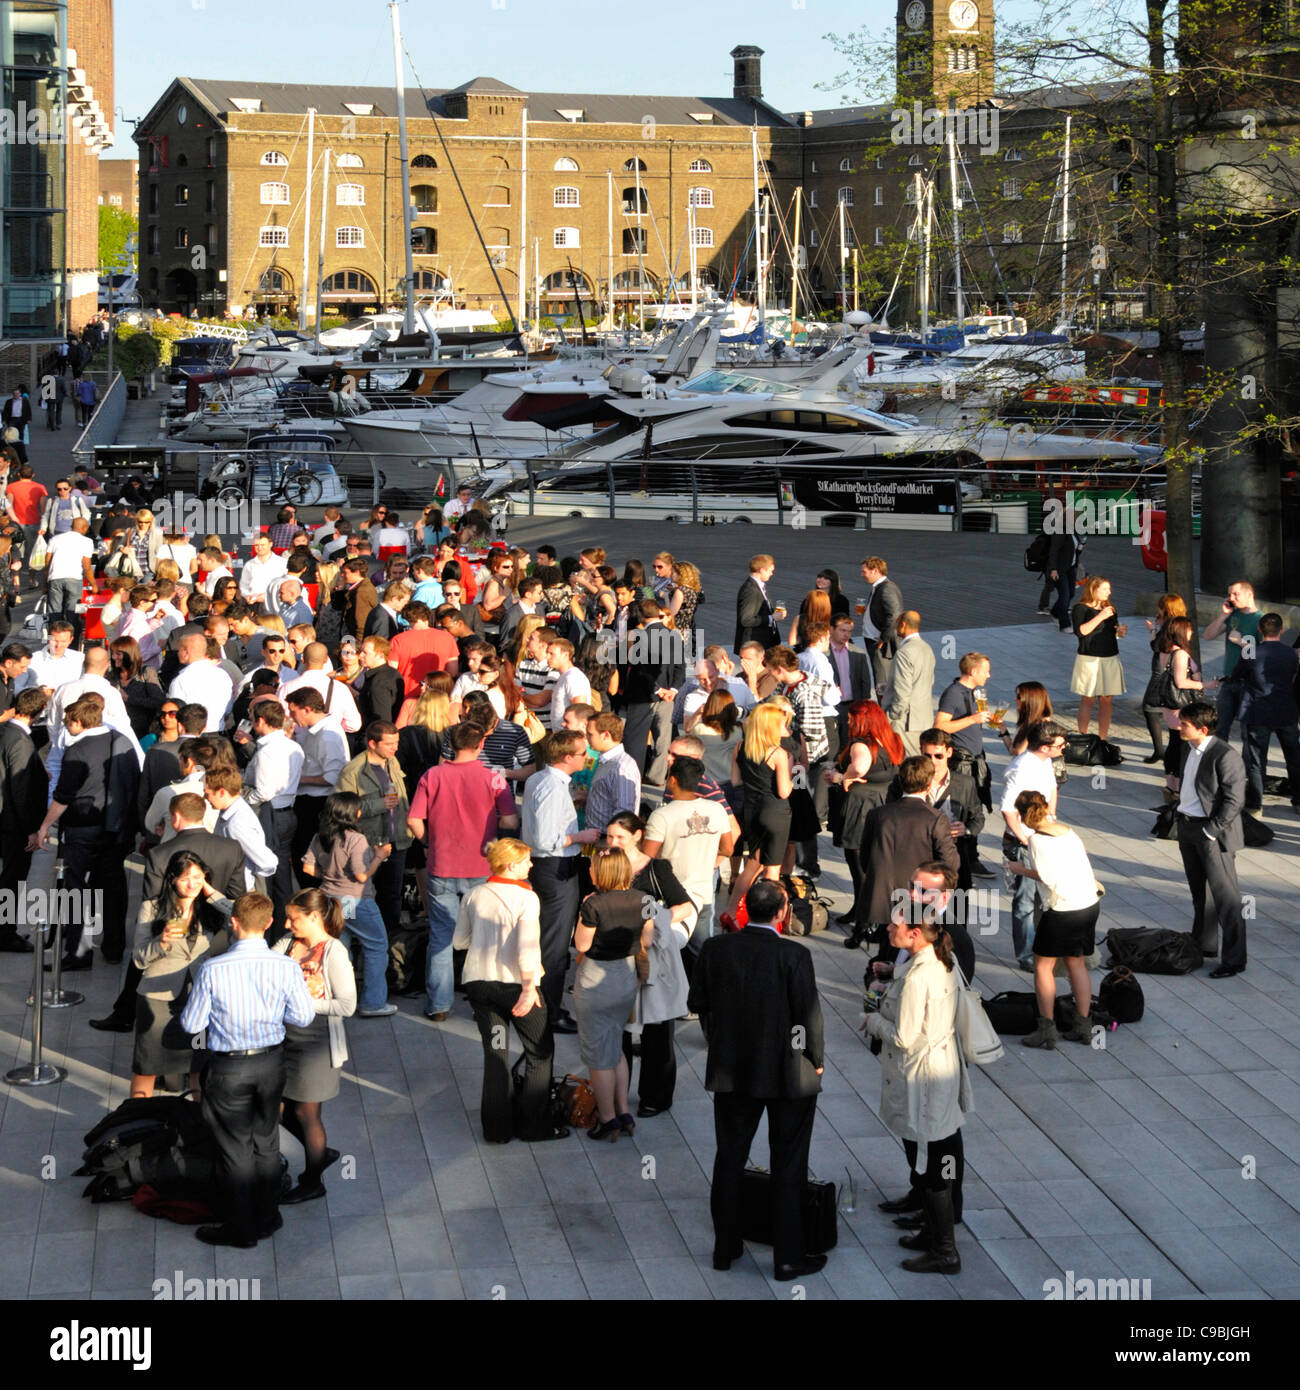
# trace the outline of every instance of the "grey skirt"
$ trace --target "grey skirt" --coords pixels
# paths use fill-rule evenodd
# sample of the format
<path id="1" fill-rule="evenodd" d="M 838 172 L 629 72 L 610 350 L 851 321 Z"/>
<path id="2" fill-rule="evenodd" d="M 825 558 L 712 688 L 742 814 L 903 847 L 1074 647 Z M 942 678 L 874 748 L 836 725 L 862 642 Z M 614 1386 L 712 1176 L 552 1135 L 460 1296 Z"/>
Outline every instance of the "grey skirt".
<path id="1" fill-rule="evenodd" d="M 286 1022 L 284 1051 L 286 1068 L 283 1095 L 284 1099 L 304 1102 L 323 1102 L 336 1098 L 339 1090 L 339 1072 L 331 1063 L 327 1016 L 318 1015 L 305 1029 Z"/>
<path id="2" fill-rule="evenodd" d="M 186 1075 L 188 1085 L 188 1073 L 201 1070 L 204 1055 L 200 1050 L 167 1048 L 163 1042 L 163 1034 L 169 1022 L 183 1010 L 184 1001 L 151 998 L 140 993 L 136 999 L 136 1019 L 132 1071 L 134 1075 L 151 1076 Z"/>
<path id="3" fill-rule="evenodd" d="M 584 957 L 577 970 L 574 989 L 574 1014 L 576 1018 L 581 1059 L 588 1068 L 614 1069 L 622 1057 L 622 1036 L 632 1012 L 638 988 L 634 957 L 605 961 Z"/>

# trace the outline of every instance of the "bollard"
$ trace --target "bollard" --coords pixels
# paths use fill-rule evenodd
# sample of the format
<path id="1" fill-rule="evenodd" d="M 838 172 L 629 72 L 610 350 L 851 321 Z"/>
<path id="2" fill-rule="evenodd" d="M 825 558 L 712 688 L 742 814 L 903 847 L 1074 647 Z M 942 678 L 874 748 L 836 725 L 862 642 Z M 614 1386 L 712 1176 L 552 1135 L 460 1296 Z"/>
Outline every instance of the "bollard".
<path id="1" fill-rule="evenodd" d="M 67 1072 L 65 1068 L 42 1061 L 42 1028 L 44 999 L 43 962 L 44 952 L 48 944 L 44 936 L 49 924 L 37 924 L 34 958 L 34 978 L 32 995 L 28 1002 L 33 1006 L 32 1027 L 31 1060 L 28 1065 L 16 1067 L 5 1074 L 5 1081 L 10 1084 L 28 1087 L 46 1085 L 66 1079 Z"/>
<path id="2" fill-rule="evenodd" d="M 53 944 L 53 957 L 50 983 L 44 994 L 45 1007 L 56 1009 L 78 1005 L 84 1002 L 85 995 L 79 991 L 63 989 L 61 981 L 63 952 L 63 925 L 58 907 L 63 903 L 64 868 L 61 862 L 57 870 L 55 891 L 51 904 L 51 925 L 54 931 Z"/>

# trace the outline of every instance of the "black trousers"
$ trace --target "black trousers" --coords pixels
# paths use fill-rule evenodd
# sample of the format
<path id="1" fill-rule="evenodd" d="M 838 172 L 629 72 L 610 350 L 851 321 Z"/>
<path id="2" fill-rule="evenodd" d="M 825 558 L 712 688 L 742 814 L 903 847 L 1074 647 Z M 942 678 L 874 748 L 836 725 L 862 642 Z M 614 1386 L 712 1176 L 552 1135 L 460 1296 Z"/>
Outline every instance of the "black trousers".
<path id="1" fill-rule="evenodd" d="M 1233 853 L 1221 850 L 1216 841 L 1206 836 L 1203 829 L 1208 823 L 1207 818 L 1191 818 L 1180 813 L 1177 818 L 1178 844 L 1194 907 L 1193 935 L 1205 953 L 1213 957 L 1218 946 L 1221 950 L 1221 965 L 1243 967 L 1247 964 L 1245 924 Z M 1213 896 L 1218 925 L 1206 919 L 1206 887 Z"/>
<path id="2" fill-rule="evenodd" d="M 26 881 L 33 855 L 21 847 L 25 842 L 25 836 L 20 832 L 5 832 L 4 843 L 0 845 L 3 860 L 0 864 L 0 892 L 8 895 L 7 901 L 13 903 L 18 901 L 18 894 L 23 890 L 19 887 Z M 0 939 L 16 937 L 18 933 L 16 927 L 12 924 L 0 925 Z M 33 944 L 40 945 L 33 932 Z"/>
<path id="3" fill-rule="evenodd" d="M 268 1233 L 277 1209 L 280 1180 L 279 1110 L 285 1078 L 285 1061 L 282 1045 L 250 1058 L 209 1052 L 203 1080 L 202 1110 L 217 1147 L 216 1181 L 224 1219 L 239 1240 L 255 1240 Z"/>
<path id="4" fill-rule="evenodd" d="M 728 1093 L 714 1093 L 716 1151 L 710 1202 L 715 1234 L 715 1255 L 733 1259 L 743 1242 L 740 1226 L 740 1182 L 760 1118 L 765 1109 L 768 1117 L 774 1259 L 776 1266 L 798 1264 L 804 1256 L 802 1193 L 807 1177 L 808 1156 L 816 1108 L 816 1096 L 798 1099 L 758 1098 Z"/>
<path id="5" fill-rule="evenodd" d="M 327 797 L 299 793 L 295 798 L 293 807 L 296 823 L 291 844 L 291 854 L 294 871 L 300 874 L 302 861 L 315 835 Z"/>
<path id="6" fill-rule="evenodd" d="M 562 1007 L 564 982 L 569 961 L 569 947 L 577 920 L 579 901 L 579 874 L 580 856 L 568 857 L 552 856 L 533 859 L 530 881 L 539 898 L 540 947 L 545 974 L 540 987 L 540 993 L 547 1009 L 548 1025 L 558 1016 Z"/>
<path id="7" fill-rule="evenodd" d="M 375 900 L 390 936 L 400 928 L 400 922 L 403 879 L 407 849 L 394 849 L 388 858 L 374 873 Z"/>
<path id="8" fill-rule="evenodd" d="M 277 867 L 268 885 L 268 895 L 273 903 L 276 923 L 283 923 L 285 906 L 296 890 L 295 866 L 292 847 L 296 821 L 292 806 L 274 809 L 268 801 L 258 806 L 258 815 L 270 850 L 277 858 Z"/>
<path id="9" fill-rule="evenodd" d="M 637 1087 L 638 1100 L 641 1104 L 663 1110 L 671 1107 L 674 1098 L 677 1069 L 675 1050 L 675 1019 L 643 1026 L 640 1042 L 640 1069 Z M 633 1070 L 632 1039 L 631 1033 L 623 1032 L 623 1052 L 627 1061 L 630 1080 Z"/>
<path id="10" fill-rule="evenodd" d="M 101 915 L 102 931 L 101 948 L 106 956 L 121 958 L 126 946 L 127 886 L 125 868 L 126 848 L 119 843 L 116 832 L 98 827 L 70 827 L 60 832 L 60 853 L 65 869 L 64 886 L 69 890 L 102 894 L 101 898 L 93 900 Z M 64 951 L 66 955 L 78 954 L 82 933 L 82 921 L 64 923 Z"/>
<path id="11" fill-rule="evenodd" d="M 521 993 L 521 985 L 476 979 L 464 985 L 484 1047 L 484 1072 L 480 1113 L 484 1136 L 489 1141 L 506 1142 L 515 1135 L 527 1141 L 541 1137 L 547 1130 L 554 1047 L 545 1005 L 540 1003 L 520 1018 L 511 1013 Z M 509 1033 L 512 1026 L 521 1041 L 525 1059 L 524 1081 L 517 1107 L 513 1101 L 509 1053 Z"/>
<path id="12" fill-rule="evenodd" d="M 827 752 L 808 768 L 808 786 L 820 826 L 824 826 L 828 823 L 829 801 L 829 787 L 824 776 L 825 771 L 832 767 L 840 746 L 838 729 L 835 720 L 828 717 L 826 723 L 828 742 Z M 819 851 L 818 840 L 815 836 L 796 845 L 796 865 L 807 870 L 819 869 Z"/>
<path id="13" fill-rule="evenodd" d="M 919 1148 L 917 1141 L 903 1140 L 904 1151 L 909 1165 L 911 1188 L 919 1190 L 941 1190 L 945 1184 L 951 1183 L 955 1221 L 962 1220 L 962 1188 L 965 1166 L 962 1133 L 959 1128 L 952 1136 L 927 1143 L 927 1166 L 923 1172 L 918 1173 L 916 1166 Z"/>

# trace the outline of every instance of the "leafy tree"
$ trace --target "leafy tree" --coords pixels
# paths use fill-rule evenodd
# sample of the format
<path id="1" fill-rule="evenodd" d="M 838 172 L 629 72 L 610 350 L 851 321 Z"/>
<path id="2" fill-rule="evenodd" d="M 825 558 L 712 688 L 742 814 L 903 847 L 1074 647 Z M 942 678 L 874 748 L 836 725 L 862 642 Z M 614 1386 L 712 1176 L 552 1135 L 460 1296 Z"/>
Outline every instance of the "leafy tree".
<path id="1" fill-rule="evenodd" d="M 115 266 L 119 261 L 128 262 L 126 244 L 128 237 L 138 235 L 138 219 L 133 213 L 122 208 L 102 203 L 98 208 L 98 258 L 101 267 Z"/>

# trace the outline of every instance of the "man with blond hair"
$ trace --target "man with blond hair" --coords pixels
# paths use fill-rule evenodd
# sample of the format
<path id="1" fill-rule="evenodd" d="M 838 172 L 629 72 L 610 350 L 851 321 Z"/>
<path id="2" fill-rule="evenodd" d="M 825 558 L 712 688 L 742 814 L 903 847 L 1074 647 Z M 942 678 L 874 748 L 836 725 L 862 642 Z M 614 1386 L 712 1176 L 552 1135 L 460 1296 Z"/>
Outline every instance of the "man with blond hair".
<path id="1" fill-rule="evenodd" d="M 737 596 L 737 612 L 734 648 L 738 653 L 742 645 L 750 641 L 759 641 L 765 650 L 778 645 L 780 638 L 767 588 L 775 570 L 775 560 L 769 554 L 759 554 L 752 557 L 749 563 L 749 575 L 742 584 Z"/>

